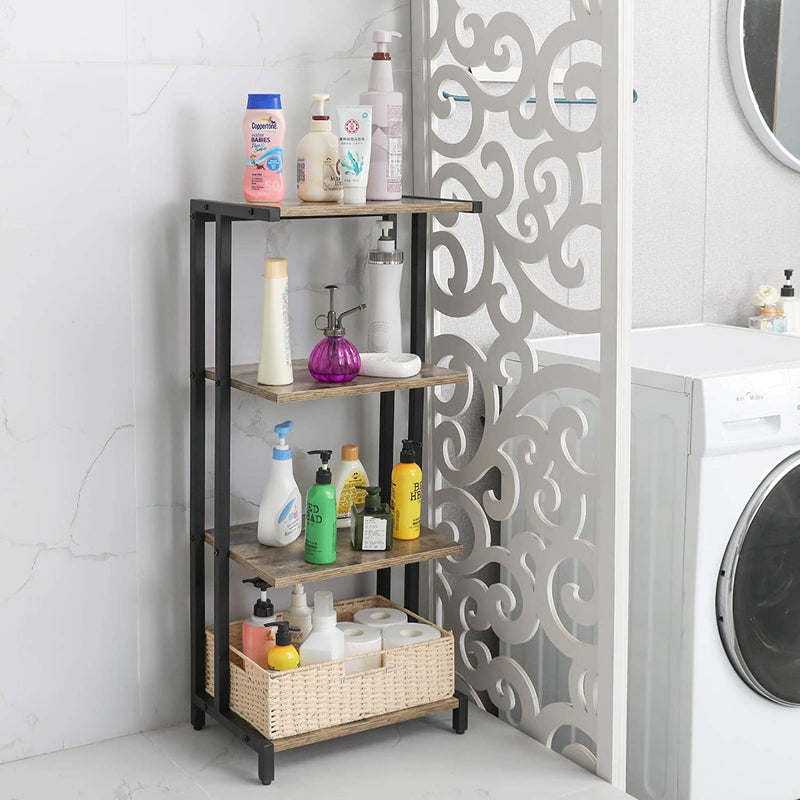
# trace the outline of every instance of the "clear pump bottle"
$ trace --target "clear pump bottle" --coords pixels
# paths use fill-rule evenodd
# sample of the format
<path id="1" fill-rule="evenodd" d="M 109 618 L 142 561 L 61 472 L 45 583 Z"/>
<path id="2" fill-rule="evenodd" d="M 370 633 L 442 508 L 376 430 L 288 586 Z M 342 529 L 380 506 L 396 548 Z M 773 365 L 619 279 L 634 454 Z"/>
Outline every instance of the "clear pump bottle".
<path id="1" fill-rule="evenodd" d="M 264 625 L 270 625 L 276 623 L 276 618 L 273 605 L 267 596 L 268 585 L 263 579 L 257 578 L 243 579 L 243 583 L 250 583 L 260 590 L 261 596 L 254 606 L 252 616 L 242 623 L 243 654 L 263 668 L 268 669 L 268 656 L 276 641 L 275 636 L 275 631 Z"/>

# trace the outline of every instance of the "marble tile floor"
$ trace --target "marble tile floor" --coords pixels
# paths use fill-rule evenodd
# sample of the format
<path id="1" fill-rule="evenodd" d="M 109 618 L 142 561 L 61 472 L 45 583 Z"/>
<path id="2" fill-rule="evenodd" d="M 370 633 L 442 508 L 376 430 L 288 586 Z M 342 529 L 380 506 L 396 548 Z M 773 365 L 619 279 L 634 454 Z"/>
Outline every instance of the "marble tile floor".
<path id="1" fill-rule="evenodd" d="M 625 800 L 628 796 L 491 716 L 470 707 L 470 730 L 461 737 L 452 732 L 448 713 L 276 754 L 276 780 L 266 788 L 257 781 L 255 754 L 212 721 L 201 733 L 184 724 L 0 765 L 0 800 L 151 800 L 155 798 L 178 800 L 244 800 L 248 798 L 316 798 L 356 800 L 378 795 L 381 800 L 428 798 L 438 800 L 533 798 L 537 800 Z"/>

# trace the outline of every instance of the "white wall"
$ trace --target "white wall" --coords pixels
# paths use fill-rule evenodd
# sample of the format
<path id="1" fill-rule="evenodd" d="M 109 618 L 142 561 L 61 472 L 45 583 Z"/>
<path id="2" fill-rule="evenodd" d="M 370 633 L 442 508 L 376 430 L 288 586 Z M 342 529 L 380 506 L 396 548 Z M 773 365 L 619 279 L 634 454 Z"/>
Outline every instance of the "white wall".
<path id="1" fill-rule="evenodd" d="M 366 84 L 373 28 L 391 28 L 408 34 L 408 0 L 346 0 L 311 26 L 309 4 L 244 0 L 135 0 L 7 0 L 0 8 L 0 602 L 0 762 L 174 722 L 188 717 L 188 201 L 190 197 L 239 198 L 243 166 L 241 123 L 248 92 L 282 92 L 289 128 L 287 164 L 307 124 L 311 92 L 329 91 L 338 102 L 354 102 Z M 276 224 L 244 224 L 234 227 L 234 362 L 257 360 L 264 255 L 288 255 L 290 266 L 292 329 L 296 356 L 305 356 L 317 338 L 312 318 L 326 309 L 324 283 L 342 284 L 342 308 L 363 298 L 361 263 L 372 231 L 369 221 Z M 294 439 L 301 490 L 310 483 L 315 465 L 301 450 L 361 440 L 369 468 L 376 454 L 365 420 L 375 413 L 369 399 L 324 405 L 325 427 L 318 403 L 285 410 L 234 392 L 233 510 L 236 521 L 253 520 L 269 465 L 272 425 L 289 415 L 297 421 Z M 410 92 L 408 38 L 393 49 L 399 89 Z M 372 588 L 365 580 L 334 587 L 340 595 Z M 232 609 L 242 615 L 253 600 L 237 589 Z M 348 333 L 359 343 L 363 325 L 355 320 Z M 206 351 L 213 357 L 213 331 L 209 326 Z M 209 281 L 209 321 L 213 304 L 213 281 Z M 209 226 L 209 264 L 214 246 Z M 245 574 L 233 569 L 233 584 Z"/>
<path id="2" fill-rule="evenodd" d="M 635 3 L 635 84 L 641 96 L 634 113 L 634 325 L 638 326 L 703 321 L 743 325 L 750 311 L 749 299 L 760 283 L 780 284 L 784 268 L 797 267 L 800 250 L 800 174 L 780 164 L 758 142 L 739 107 L 730 78 L 725 39 L 727 0 L 714 0 L 702 5 L 692 0 L 678 0 L 669 4 Z"/>

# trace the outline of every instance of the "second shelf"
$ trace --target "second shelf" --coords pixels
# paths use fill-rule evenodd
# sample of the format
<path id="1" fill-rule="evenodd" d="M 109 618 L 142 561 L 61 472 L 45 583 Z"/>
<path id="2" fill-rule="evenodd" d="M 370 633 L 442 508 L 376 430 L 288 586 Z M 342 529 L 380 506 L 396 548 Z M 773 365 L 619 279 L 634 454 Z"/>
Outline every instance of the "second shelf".
<path id="1" fill-rule="evenodd" d="M 451 536 L 423 527 L 419 539 L 407 541 L 395 539 L 392 551 L 365 552 L 353 551 L 350 545 L 348 529 L 338 533 L 337 562 L 326 565 L 315 565 L 307 563 L 304 558 L 304 536 L 300 537 L 291 544 L 281 548 L 263 546 L 257 540 L 257 522 L 230 527 L 230 559 L 238 563 L 276 588 L 348 575 L 370 572 L 379 569 L 424 561 L 462 553 L 462 545 L 454 541 Z M 214 530 L 205 531 L 205 541 L 214 546 Z"/>
<path id="2" fill-rule="evenodd" d="M 294 383 L 283 386 L 262 385 L 257 382 L 258 364 L 236 365 L 231 367 L 231 387 L 279 403 L 293 402 L 418 388 L 468 382 L 468 377 L 466 373 L 425 363 L 419 373 L 408 378 L 383 378 L 359 376 L 347 383 L 324 383 L 317 381 L 309 374 L 307 359 L 293 360 Z M 216 380 L 216 371 L 212 366 L 205 370 L 206 379 Z"/>

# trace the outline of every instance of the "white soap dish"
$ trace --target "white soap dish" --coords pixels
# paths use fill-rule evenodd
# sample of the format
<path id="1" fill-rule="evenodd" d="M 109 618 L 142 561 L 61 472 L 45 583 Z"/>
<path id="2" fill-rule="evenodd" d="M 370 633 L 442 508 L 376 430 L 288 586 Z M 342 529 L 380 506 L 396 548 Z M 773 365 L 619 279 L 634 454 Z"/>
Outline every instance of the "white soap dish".
<path id="1" fill-rule="evenodd" d="M 358 375 L 374 377 L 395 378 L 406 378 L 414 376 L 420 372 L 422 361 L 417 355 L 405 353 L 398 354 L 376 353 L 361 353 L 361 367 Z"/>

